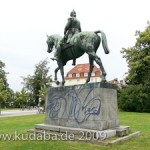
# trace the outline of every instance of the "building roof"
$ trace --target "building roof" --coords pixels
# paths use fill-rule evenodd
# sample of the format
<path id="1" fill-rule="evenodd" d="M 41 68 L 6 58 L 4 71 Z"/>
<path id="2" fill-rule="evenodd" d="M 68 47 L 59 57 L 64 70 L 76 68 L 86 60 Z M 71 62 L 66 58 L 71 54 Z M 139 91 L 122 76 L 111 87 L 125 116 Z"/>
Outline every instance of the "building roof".
<path id="1" fill-rule="evenodd" d="M 79 73 L 88 73 L 89 71 L 89 64 L 79 64 L 77 65 L 72 69 L 68 72 L 68 74 Z M 99 71 L 99 67 L 98 69 L 94 64 L 93 72 L 95 72 Z"/>
<path id="2" fill-rule="evenodd" d="M 110 83 L 115 84 L 119 84 L 119 82 L 117 78 L 114 79 L 107 82 Z"/>
<path id="3" fill-rule="evenodd" d="M 123 80 L 120 80 L 120 83 L 116 77 L 115 79 L 114 79 L 110 81 L 108 81 L 108 83 L 115 84 L 120 88 L 125 88 L 126 86 L 126 85 Z"/>
<path id="4" fill-rule="evenodd" d="M 66 78 L 68 78 L 68 74 L 75 74 L 80 73 L 78 74 L 84 73 L 88 73 L 89 71 L 89 64 L 79 64 L 77 65 L 67 73 Z M 101 76 L 101 73 L 99 68 L 98 68 L 94 65 L 93 71 L 92 72 L 96 73 L 96 76 Z"/>

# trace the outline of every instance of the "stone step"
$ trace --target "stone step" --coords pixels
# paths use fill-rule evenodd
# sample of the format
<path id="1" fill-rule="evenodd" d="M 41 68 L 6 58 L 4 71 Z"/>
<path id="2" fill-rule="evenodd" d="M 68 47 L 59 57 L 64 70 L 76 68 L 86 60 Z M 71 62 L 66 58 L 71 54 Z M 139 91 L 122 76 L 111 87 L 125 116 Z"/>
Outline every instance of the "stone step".
<path id="1" fill-rule="evenodd" d="M 68 132 L 67 133 L 77 134 L 75 135 L 79 134 L 77 135 L 82 136 L 91 137 L 89 136 L 95 137 L 99 139 L 104 139 L 116 136 L 116 129 L 110 129 L 99 131 L 101 130 L 95 130 L 80 128 L 74 128 L 70 127 L 58 126 L 43 124 L 36 124 L 35 127 L 36 130 L 45 130 L 57 132 L 64 133 Z"/>
<path id="2" fill-rule="evenodd" d="M 113 139 L 107 140 L 105 142 L 105 140 L 94 138 L 95 139 L 83 138 L 82 140 L 80 136 L 75 136 L 71 137 L 71 133 L 70 136 L 67 132 L 66 136 L 64 136 L 65 134 L 59 132 L 49 131 L 42 130 L 38 129 L 31 129 L 27 131 L 30 132 L 28 133 L 35 134 L 46 135 L 45 138 L 45 140 L 69 140 L 73 141 L 88 142 L 96 144 L 105 146 L 110 145 L 117 144 L 123 142 L 132 138 L 137 137 L 140 135 L 140 131 L 139 131 L 132 133 L 129 134 L 125 136 L 121 137 L 111 138 Z M 55 137 L 57 136 L 57 138 L 53 138 Z M 50 136 L 47 136 L 48 135 Z M 32 137 L 33 139 L 33 136 Z M 52 138 L 49 138 L 50 137 Z"/>
<path id="3" fill-rule="evenodd" d="M 124 136 L 129 134 L 130 130 L 130 126 L 120 126 L 115 128 L 116 130 L 116 135 L 120 137 Z"/>

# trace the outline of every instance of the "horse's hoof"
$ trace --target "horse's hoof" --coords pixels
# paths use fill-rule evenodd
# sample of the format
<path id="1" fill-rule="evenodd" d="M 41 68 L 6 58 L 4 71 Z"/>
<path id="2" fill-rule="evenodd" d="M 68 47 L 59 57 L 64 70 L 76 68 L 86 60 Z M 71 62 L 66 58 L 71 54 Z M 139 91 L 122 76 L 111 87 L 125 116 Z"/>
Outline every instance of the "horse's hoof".
<path id="1" fill-rule="evenodd" d="M 58 81 L 56 81 L 56 84 L 59 85 L 61 83 Z"/>
<path id="2" fill-rule="evenodd" d="M 86 80 L 86 83 L 90 82 L 90 80 Z"/>
<path id="3" fill-rule="evenodd" d="M 109 54 L 109 50 L 108 52 L 105 52 L 105 54 Z"/>
<path id="4" fill-rule="evenodd" d="M 65 82 L 62 82 L 62 86 L 64 86 Z"/>

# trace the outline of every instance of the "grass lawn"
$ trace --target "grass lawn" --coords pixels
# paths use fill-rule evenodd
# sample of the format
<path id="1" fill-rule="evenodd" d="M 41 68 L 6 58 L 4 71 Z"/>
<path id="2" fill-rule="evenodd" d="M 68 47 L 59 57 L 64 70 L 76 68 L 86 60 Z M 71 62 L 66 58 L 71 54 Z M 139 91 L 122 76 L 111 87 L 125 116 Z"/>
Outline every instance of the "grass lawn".
<path id="1" fill-rule="evenodd" d="M 139 137 L 135 138 L 134 138 L 123 143 L 111 146 L 102 146 L 94 144 L 84 142 L 64 141 L 12 141 L 8 141 L 0 140 L 0 150 L 81 150 L 105 150 L 109 149 L 114 150 L 149 150 L 150 148 L 150 113 L 141 113 L 123 112 L 119 112 L 119 117 L 121 126 L 122 125 L 127 125 L 131 126 L 132 131 L 141 131 L 141 135 Z M 15 131 L 18 131 L 18 133 L 26 133 L 27 130 L 30 129 L 34 128 L 34 124 L 41 123 L 45 122 L 44 121 L 44 115 L 42 114 L 37 114 L 39 115 L 24 116 L 14 117 L 4 118 L 0 118 L 0 134 L 8 133 L 13 135 Z"/>

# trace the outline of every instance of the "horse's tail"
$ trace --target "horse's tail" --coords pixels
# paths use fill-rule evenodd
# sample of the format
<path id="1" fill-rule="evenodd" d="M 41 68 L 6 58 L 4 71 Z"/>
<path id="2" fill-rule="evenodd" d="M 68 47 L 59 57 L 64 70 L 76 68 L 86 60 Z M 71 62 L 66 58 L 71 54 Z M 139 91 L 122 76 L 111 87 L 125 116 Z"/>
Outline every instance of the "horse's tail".
<path id="1" fill-rule="evenodd" d="M 104 49 L 105 53 L 105 54 L 109 54 L 109 50 L 107 42 L 107 40 L 106 36 L 104 32 L 100 30 L 94 32 L 94 33 L 98 34 L 96 33 L 101 33 L 102 41 L 102 45 Z"/>

